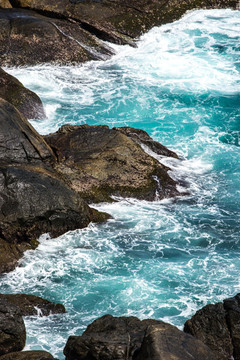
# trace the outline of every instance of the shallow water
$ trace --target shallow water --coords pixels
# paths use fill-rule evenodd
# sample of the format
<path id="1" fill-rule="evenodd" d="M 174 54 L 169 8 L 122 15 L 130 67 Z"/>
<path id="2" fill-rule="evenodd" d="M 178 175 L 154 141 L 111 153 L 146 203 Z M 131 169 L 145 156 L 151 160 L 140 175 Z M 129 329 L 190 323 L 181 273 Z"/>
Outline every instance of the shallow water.
<path id="1" fill-rule="evenodd" d="M 86 229 L 70 232 L 57 239 L 49 239 L 43 235 L 39 249 L 26 253 L 18 268 L 0 279 L 1 292 L 17 292 L 32 293 L 65 304 L 67 311 L 66 315 L 26 318 L 28 337 L 26 349 L 45 349 L 64 360 L 62 350 L 69 335 L 79 335 L 93 319 L 107 313 L 115 315 L 136 315 L 142 319 L 150 317 L 167 321 L 181 328 L 186 320 L 197 310 L 208 303 L 214 303 L 239 292 L 240 251 L 239 242 L 240 218 L 239 214 L 240 194 L 239 178 L 240 172 L 239 160 L 240 48 L 239 34 L 240 12 L 229 10 L 200 10 L 189 13 L 177 22 L 153 29 L 139 40 L 137 49 L 126 46 L 114 46 L 116 54 L 112 59 L 104 62 L 92 62 L 76 67 L 62 67 L 44 66 L 10 71 L 27 86 L 38 93 L 44 101 L 48 116 L 46 120 L 32 122 L 36 129 L 43 134 L 54 131 L 63 124 L 106 124 L 110 126 L 132 126 L 146 130 L 151 136 L 179 154 L 182 160 L 166 158 L 158 159 L 171 168 L 170 175 L 184 183 L 190 195 L 170 200 L 150 202 L 127 199 L 111 204 L 101 204 L 95 207 L 108 212 L 115 218 L 102 225 L 91 225 Z"/>

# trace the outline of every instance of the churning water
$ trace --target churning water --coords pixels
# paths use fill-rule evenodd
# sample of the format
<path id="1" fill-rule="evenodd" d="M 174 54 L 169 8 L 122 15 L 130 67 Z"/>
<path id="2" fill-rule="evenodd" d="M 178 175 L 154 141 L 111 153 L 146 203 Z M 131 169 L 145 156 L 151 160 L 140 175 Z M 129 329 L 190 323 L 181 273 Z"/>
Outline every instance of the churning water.
<path id="1" fill-rule="evenodd" d="M 18 292 L 31 293 L 65 304 L 67 311 L 66 315 L 26 318 L 28 336 L 27 349 L 46 349 L 63 360 L 62 349 L 69 335 L 80 334 L 91 321 L 104 314 L 121 315 L 136 315 L 142 319 L 150 317 L 170 322 L 180 327 L 195 311 L 208 303 L 214 303 L 239 292 L 240 255 L 239 242 L 240 218 L 239 214 L 240 194 L 239 178 L 240 174 L 239 153 L 240 118 L 239 114 L 240 96 L 240 41 L 239 36 L 240 12 L 229 10 L 202 10 L 191 12 L 175 23 L 152 29 L 139 40 L 137 49 L 126 46 L 114 46 L 117 54 L 107 61 L 92 62 L 76 67 L 45 66 L 11 70 L 24 84 L 39 94 L 44 102 L 48 115 L 46 120 L 32 122 L 41 134 L 55 131 L 61 124 L 106 124 L 110 126 L 132 126 L 146 130 L 152 137 L 175 151 L 181 156 L 182 160 L 160 159 L 170 167 L 173 178 L 186 181 L 190 196 L 164 201 L 149 202 L 127 199 L 111 204 L 101 204 L 96 207 L 113 215 L 114 219 L 100 225 L 91 225 L 85 229 L 67 233 L 59 238 L 49 240 L 43 237 L 37 250 L 27 252 L 19 267 L 1 278 L 1 292 L 14 293 Z"/>

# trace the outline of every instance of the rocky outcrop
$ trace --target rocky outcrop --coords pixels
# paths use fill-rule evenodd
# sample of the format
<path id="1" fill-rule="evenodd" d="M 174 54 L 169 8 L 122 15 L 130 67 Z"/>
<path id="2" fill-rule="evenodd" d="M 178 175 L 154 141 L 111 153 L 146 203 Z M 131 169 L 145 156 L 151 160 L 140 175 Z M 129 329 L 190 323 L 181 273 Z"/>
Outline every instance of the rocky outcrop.
<path id="1" fill-rule="evenodd" d="M 213 352 L 218 360 L 232 360 L 230 359 L 240 360 L 240 294 L 237 294 L 234 298 L 225 299 L 223 303 L 211 304 L 204 307 L 200 310 L 189 320 L 185 324 L 184 331 L 194 336 L 204 342 Z"/>
<path id="2" fill-rule="evenodd" d="M 45 116 L 43 105 L 40 99 L 35 93 L 24 87 L 22 83 L 12 76 L 0 68 L 0 98 L 4 99 L 13 105 L 28 119 L 38 118 L 39 119 L 44 118 Z"/>
<path id="3" fill-rule="evenodd" d="M 80 195 L 89 202 L 94 201 L 109 201 L 111 195 L 127 197 L 134 197 L 140 199 L 153 200 L 171 197 L 179 194 L 176 188 L 176 182 L 170 178 L 167 172 L 169 169 L 147 154 L 138 143 L 143 135 L 150 146 L 151 144 L 157 148 L 156 143 L 144 132 L 129 128 L 109 129 L 108 126 L 90 126 L 86 125 L 78 126 L 65 125 L 57 131 L 59 132 L 43 137 L 57 157 L 57 162 L 54 166 L 57 172 L 61 174 Z M 178 157 L 177 155 L 159 144 L 158 153 L 165 155 Z"/>
<path id="4" fill-rule="evenodd" d="M 0 10 L 0 59 L 2 65 L 32 65 L 41 63 L 52 62 L 63 64 L 70 63 L 78 63 L 90 60 L 105 59 L 114 52 L 105 44 L 101 40 L 119 44 L 128 44 L 135 45 L 135 39 L 154 26 L 158 26 L 178 19 L 188 10 L 199 8 L 212 8 L 231 7 L 236 8 L 239 0 L 177 0 L 147 0 L 134 0 L 128 1 L 116 0 L 112 1 L 108 0 L 60 0 L 52 1 L 46 0 L 42 1 L 32 0 L 0 0 L 0 7 L 8 7 L 9 3 L 16 8 Z"/>
<path id="5" fill-rule="evenodd" d="M 26 337 L 26 332 L 24 323 L 21 315 L 17 307 L 13 305 L 8 303 L 5 299 L 0 299 L 0 356 L 11 352 L 18 351 L 22 350 L 25 345 Z"/>
<path id="6" fill-rule="evenodd" d="M 95 359 L 110 360 L 114 359 L 123 360 L 127 359 L 130 360 L 188 360 L 214 360 L 214 356 L 208 348 L 203 343 L 180 331 L 175 327 L 160 321 L 149 319 L 140 321 L 137 317 L 114 317 L 110 315 L 106 315 L 98 319 L 88 326 L 82 336 L 70 336 L 64 350 L 66 360 L 78 360 Z"/>
<path id="7" fill-rule="evenodd" d="M 28 351 L 14 352 L 1 356 L 0 355 L 0 360 L 54 360 L 53 356 L 49 353 L 45 351 L 39 351 L 35 350 L 37 351 Z"/>
<path id="8" fill-rule="evenodd" d="M 21 9 L 2 9 L 0 12 L 0 59 L 2 66 L 11 66 L 32 65 L 52 62 L 61 64 L 74 63 L 79 63 L 91 60 L 105 59 L 114 53 L 108 46 L 86 31 L 73 21 L 50 17 L 43 16 L 35 12 Z"/>
<path id="9" fill-rule="evenodd" d="M 0 122 L 1 126 L 0 139 L 1 148 L 0 155 L 0 250 L 0 272 L 9 271 L 15 267 L 17 261 L 26 249 L 35 248 L 38 243 L 36 239 L 43 233 L 50 232 L 52 236 L 58 236 L 66 231 L 87 226 L 92 221 L 105 221 L 109 216 L 88 207 L 78 194 L 67 185 L 52 168 L 52 163 L 56 160 L 53 152 L 43 139 L 31 126 L 21 114 L 10 104 L 0 98 Z"/>
<path id="10" fill-rule="evenodd" d="M 53 314 L 58 314 L 66 312 L 65 308 L 62 304 L 54 303 L 50 301 L 34 295 L 22 294 L 0 294 L 0 301 L 5 300 L 8 304 L 12 304 L 17 307 L 21 316 L 29 316 L 34 315 L 47 316 Z"/>

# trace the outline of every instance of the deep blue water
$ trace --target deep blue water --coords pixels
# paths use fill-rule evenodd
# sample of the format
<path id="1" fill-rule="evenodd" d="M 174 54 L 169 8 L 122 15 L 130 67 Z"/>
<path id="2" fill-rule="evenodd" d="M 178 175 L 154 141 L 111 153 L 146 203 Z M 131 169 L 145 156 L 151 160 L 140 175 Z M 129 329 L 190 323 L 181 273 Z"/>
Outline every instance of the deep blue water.
<path id="1" fill-rule="evenodd" d="M 127 199 L 111 204 L 101 204 L 96 207 L 112 214 L 115 219 L 101 225 L 91 225 L 86 229 L 70 232 L 56 239 L 47 240 L 44 235 L 37 250 L 27 252 L 19 267 L 0 279 L 1 292 L 18 292 L 33 293 L 64 304 L 67 310 L 67 315 L 26 318 L 28 336 L 27 349 L 46 349 L 63 360 L 62 349 L 69 335 L 79 335 L 92 320 L 106 313 L 117 315 L 136 315 L 142 319 L 149 317 L 170 322 L 181 328 L 186 320 L 197 310 L 208 303 L 216 302 L 239 292 L 240 255 L 239 240 L 240 222 L 239 207 L 240 201 L 239 166 L 240 104 L 240 12 L 228 10 L 202 10 L 189 13 L 178 22 L 153 29 L 141 38 L 137 48 L 114 46 L 116 54 L 112 59 L 104 62 L 92 62 L 76 67 L 62 67 L 46 66 L 11 70 L 24 84 L 38 93 L 44 101 L 49 119 L 31 122 L 39 132 L 43 134 L 54 131 L 64 123 L 79 124 L 106 124 L 111 127 L 128 125 L 146 130 L 152 137 L 175 151 L 181 156 L 182 160 L 158 159 L 171 168 L 171 177 L 186 181 L 190 195 L 171 200 L 150 202 Z"/>

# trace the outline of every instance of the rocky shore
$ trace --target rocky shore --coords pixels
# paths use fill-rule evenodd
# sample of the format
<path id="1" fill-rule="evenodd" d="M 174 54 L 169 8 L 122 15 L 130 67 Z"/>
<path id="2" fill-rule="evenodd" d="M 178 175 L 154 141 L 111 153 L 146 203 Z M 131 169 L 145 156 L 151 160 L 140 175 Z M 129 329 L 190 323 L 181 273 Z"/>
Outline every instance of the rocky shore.
<path id="1" fill-rule="evenodd" d="M 15 78 L 0 69 L 0 233 L 0 274 L 14 269 L 25 250 L 37 248 L 38 238 L 42 233 L 58 236 L 69 230 L 86 227 L 90 222 L 102 222 L 109 219 L 109 215 L 89 207 L 88 203 L 102 201 L 113 201 L 112 196 L 134 197 L 139 199 L 152 200 L 178 196 L 177 184 L 168 174 L 168 169 L 143 150 L 143 144 L 159 155 L 178 158 L 177 154 L 152 140 L 144 131 L 127 127 L 110 129 L 106 126 L 79 126 L 65 125 L 55 133 L 43 137 L 36 132 L 26 119 L 44 118 L 45 114 L 43 106 L 38 96 L 26 88 Z M 75 64 L 91 60 L 107 59 L 115 52 L 105 41 L 136 46 L 138 37 L 152 27 L 176 20 L 188 10 L 196 8 L 210 8 L 237 7 L 239 1 L 233 0 L 148 1 L 70 0 L 49 1 L 21 0 L 0 0 L 0 66 L 22 66 L 46 63 Z M 107 315 L 93 322 L 82 335 L 68 338 L 64 351 L 67 360 L 110 359 L 146 360 L 150 359 L 179 360 L 201 359 L 222 360 L 240 359 L 240 294 L 221 303 L 206 306 L 185 323 L 184 332 L 165 322 L 150 319 L 141 321 L 135 317 L 117 318 Z M 22 351 L 25 345 L 26 333 L 23 316 L 41 314 L 45 316 L 66 311 L 63 306 L 31 295 L 2 295 L 0 297 L 0 360 L 44 360 L 53 359 L 52 355 L 43 351 Z"/>

